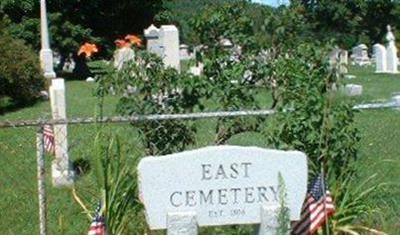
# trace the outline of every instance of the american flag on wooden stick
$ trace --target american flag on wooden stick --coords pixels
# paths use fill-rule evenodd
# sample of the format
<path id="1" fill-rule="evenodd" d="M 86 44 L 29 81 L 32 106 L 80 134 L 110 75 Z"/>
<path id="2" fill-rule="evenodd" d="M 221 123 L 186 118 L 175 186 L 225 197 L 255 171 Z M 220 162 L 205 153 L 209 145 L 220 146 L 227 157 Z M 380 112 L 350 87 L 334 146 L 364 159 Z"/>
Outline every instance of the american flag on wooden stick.
<path id="1" fill-rule="evenodd" d="M 89 230 L 88 235 L 107 235 L 107 233 L 105 221 L 104 217 L 101 214 L 101 204 L 100 202 L 97 208 L 96 207 L 95 215 L 90 226 Z"/>
<path id="2" fill-rule="evenodd" d="M 299 221 L 295 223 L 293 227 L 292 234 L 297 235 L 312 235 L 317 232 L 319 228 L 325 224 L 329 216 L 333 215 L 335 208 L 332 197 L 330 193 L 327 189 L 323 176 L 321 174 L 314 178 L 309 186 L 308 191 L 304 205 L 301 213 L 301 217 Z"/>
<path id="3" fill-rule="evenodd" d="M 43 129 L 43 133 L 44 147 L 47 152 L 51 154 L 54 154 L 55 150 L 55 142 L 54 133 L 52 125 L 44 125 Z"/>

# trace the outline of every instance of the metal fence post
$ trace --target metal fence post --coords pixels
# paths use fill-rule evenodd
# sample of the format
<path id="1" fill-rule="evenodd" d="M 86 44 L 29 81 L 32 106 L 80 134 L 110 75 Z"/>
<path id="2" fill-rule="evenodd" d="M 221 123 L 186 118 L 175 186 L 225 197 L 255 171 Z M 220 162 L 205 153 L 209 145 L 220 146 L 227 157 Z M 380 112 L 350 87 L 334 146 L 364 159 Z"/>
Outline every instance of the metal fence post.
<path id="1" fill-rule="evenodd" d="M 38 131 L 37 132 L 36 136 L 37 154 L 37 171 L 38 189 L 39 211 L 39 218 L 40 226 L 39 224 L 40 230 L 40 235 L 46 235 L 47 233 L 47 205 L 46 200 L 45 177 L 45 169 L 44 150 L 43 127 L 44 126 L 40 126 Z"/>

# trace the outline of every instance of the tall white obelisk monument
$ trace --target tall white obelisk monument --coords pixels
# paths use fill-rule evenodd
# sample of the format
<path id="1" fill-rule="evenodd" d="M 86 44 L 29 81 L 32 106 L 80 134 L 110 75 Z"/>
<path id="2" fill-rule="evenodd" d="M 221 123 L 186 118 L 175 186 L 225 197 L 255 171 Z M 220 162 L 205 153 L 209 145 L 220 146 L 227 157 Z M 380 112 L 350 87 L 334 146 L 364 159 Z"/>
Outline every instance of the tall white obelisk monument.
<path id="1" fill-rule="evenodd" d="M 57 78 L 53 68 L 53 56 L 52 51 L 50 48 L 47 17 L 46 2 L 45 0 L 40 0 L 40 7 L 41 29 L 41 41 L 40 60 L 40 64 L 45 77 L 49 79 Z"/>
<path id="2" fill-rule="evenodd" d="M 46 0 L 40 0 L 41 28 L 41 41 L 40 62 L 45 78 L 51 79 L 51 85 L 49 88 L 50 101 L 53 120 L 66 120 L 66 107 L 65 86 L 64 79 L 60 78 L 56 78 L 56 74 L 53 67 L 53 56 L 52 51 L 50 48 L 48 28 L 46 4 Z M 55 159 L 52 163 L 52 181 L 54 186 L 71 186 L 74 182 L 75 175 L 70 162 L 69 158 L 68 143 L 67 124 L 53 124 L 55 147 Z"/>

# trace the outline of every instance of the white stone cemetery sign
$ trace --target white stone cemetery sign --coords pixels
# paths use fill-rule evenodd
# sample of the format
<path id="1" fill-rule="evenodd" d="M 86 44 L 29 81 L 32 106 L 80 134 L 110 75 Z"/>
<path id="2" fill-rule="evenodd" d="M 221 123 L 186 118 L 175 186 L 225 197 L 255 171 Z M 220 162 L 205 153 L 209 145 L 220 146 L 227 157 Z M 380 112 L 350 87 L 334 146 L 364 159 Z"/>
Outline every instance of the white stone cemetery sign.
<path id="1" fill-rule="evenodd" d="M 151 229 L 164 229 L 168 227 L 168 219 L 180 213 L 192 214 L 199 226 L 227 225 L 232 224 L 261 224 L 261 211 L 263 206 L 279 206 L 278 174 L 281 174 L 285 184 L 287 196 L 287 206 L 290 210 L 290 220 L 299 220 L 302 205 L 305 198 L 307 187 L 307 162 L 306 157 L 303 153 L 296 151 L 285 151 L 271 150 L 254 147 L 224 146 L 215 146 L 158 157 L 149 157 L 142 159 L 138 166 L 140 197 L 145 206 L 147 220 Z"/>

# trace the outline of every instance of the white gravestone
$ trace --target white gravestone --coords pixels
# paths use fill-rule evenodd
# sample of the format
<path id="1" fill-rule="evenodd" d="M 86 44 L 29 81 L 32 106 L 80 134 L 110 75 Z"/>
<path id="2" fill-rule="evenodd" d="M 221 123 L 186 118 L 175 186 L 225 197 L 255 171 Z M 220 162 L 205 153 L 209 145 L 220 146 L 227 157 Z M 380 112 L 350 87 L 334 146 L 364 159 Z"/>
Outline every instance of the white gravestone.
<path id="1" fill-rule="evenodd" d="M 339 48 L 336 47 L 330 52 L 328 56 L 329 58 L 329 62 L 331 66 L 337 66 L 338 69 L 341 74 L 345 74 L 348 73 L 347 64 L 348 66 L 348 52 Z"/>
<path id="2" fill-rule="evenodd" d="M 358 96 L 362 95 L 363 88 L 362 85 L 352 84 L 347 84 L 344 89 L 345 89 L 344 91 L 347 96 Z"/>
<path id="3" fill-rule="evenodd" d="M 348 51 L 346 50 L 340 50 L 339 55 L 339 60 L 340 66 L 339 64 L 340 68 L 339 66 L 340 73 L 345 74 L 349 73 L 348 72 Z"/>
<path id="4" fill-rule="evenodd" d="M 180 72 L 180 64 L 179 43 L 179 32 L 177 28 L 173 25 L 163 25 L 160 29 L 160 35 L 161 45 L 163 50 L 163 54 L 162 58 L 164 63 L 166 67 L 171 67 L 176 69 Z"/>
<path id="5" fill-rule="evenodd" d="M 52 175 L 53 185 L 58 186 L 69 186 L 73 184 L 74 178 L 74 173 L 71 166 L 69 159 L 68 151 L 67 132 L 67 124 L 58 124 L 54 126 L 55 155 L 55 159 L 52 163 Z M 52 84 L 49 89 L 52 114 L 54 120 L 62 119 L 66 119 L 66 111 L 65 92 L 65 88 L 64 79 L 52 79 Z"/>
<path id="6" fill-rule="evenodd" d="M 70 54 L 66 59 L 65 61 L 62 69 L 64 73 L 65 72 L 72 73 L 76 66 L 76 64 L 72 57 L 72 54 Z"/>
<path id="7" fill-rule="evenodd" d="M 189 72 L 194 75 L 197 76 L 201 76 L 203 73 L 204 68 L 204 64 L 200 62 L 199 61 L 198 65 L 190 67 L 190 68 Z"/>
<path id="8" fill-rule="evenodd" d="M 374 54 L 376 67 L 375 72 L 376 73 L 386 73 L 387 71 L 387 60 L 386 49 L 383 45 L 379 44 L 375 44 L 373 47 Z"/>
<path id="9" fill-rule="evenodd" d="M 95 82 L 95 79 L 92 77 L 88 77 L 86 80 L 86 82 L 93 83 L 91 82 Z"/>
<path id="10" fill-rule="evenodd" d="M 158 157 L 147 157 L 141 160 L 138 167 L 140 197 L 145 206 L 147 222 L 152 230 L 164 229 L 176 226 L 169 224 L 170 217 L 175 218 L 180 215 L 184 220 L 191 221 L 195 220 L 198 226 L 208 226 L 242 224 L 265 224 L 272 226 L 270 222 L 262 223 L 262 217 L 272 217 L 264 215 L 266 211 L 274 211 L 280 205 L 279 198 L 279 174 L 284 180 L 287 195 L 286 202 L 290 212 L 290 219 L 294 221 L 299 219 L 307 188 L 307 158 L 303 153 L 296 151 L 283 151 L 264 149 L 256 147 L 222 146 L 215 146 Z"/>
<path id="11" fill-rule="evenodd" d="M 162 25 L 159 29 L 152 24 L 149 28 L 145 29 L 144 34 L 146 38 L 147 42 L 147 51 L 154 53 L 161 57 L 166 67 L 171 67 L 176 69 L 180 72 L 180 59 L 179 36 L 179 32 L 177 28 L 173 25 Z"/>
<path id="12" fill-rule="evenodd" d="M 392 33 L 390 25 L 388 25 L 387 28 L 388 31 L 386 36 L 387 46 L 387 50 L 386 48 L 387 54 L 387 72 L 390 73 L 398 73 L 398 64 L 397 49 L 395 43 L 395 38 L 393 33 Z"/>
<path id="13" fill-rule="evenodd" d="M 330 65 L 335 64 L 339 62 L 339 57 L 340 49 L 336 47 L 337 48 L 335 48 L 330 52 L 328 56 L 329 58 L 329 63 L 332 64 Z"/>
<path id="14" fill-rule="evenodd" d="M 353 64 L 361 66 L 368 65 L 370 65 L 370 60 L 368 56 L 368 47 L 364 44 L 360 44 L 352 49 L 352 60 Z"/>
<path id="15" fill-rule="evenodd" d="M 116 50 L 114 54 L 114 67 L 118 70 L 119 70 L 123 67 L 124 63 L 135 60 L 135 53 L 133 49 L 129 47 L 123 47 L 121 48 Z"/>
<path id="16" fill-rule="evenodd" d="M 233 43 L 228 39 L 226 38 L 222 38 L 220 41 L 220 45 L 221 45 L 226 48 L 231 48 L 233 47 Z"/>
<path id="17" fill-rule="evenodd" d="M 180 56 L 180 60 L 187 60 L 191 59 L 190 52 L 189 54 L 189 49 L 188 45 L 182 44 L 180 46 L 180 52 L 179 50 Z"/>
<path id="18" fill-rule="evenodd" d="M 150 27 L 144 30 L 144 34 L 146 38 L 147 41 L 146 48 L 148 52 L 154 53 L 161 57 L 162 59 L 163 54 L 162 47 L 161 49 L 160 31 L 158 28 L 153 25 L 150 26 Z"/>

